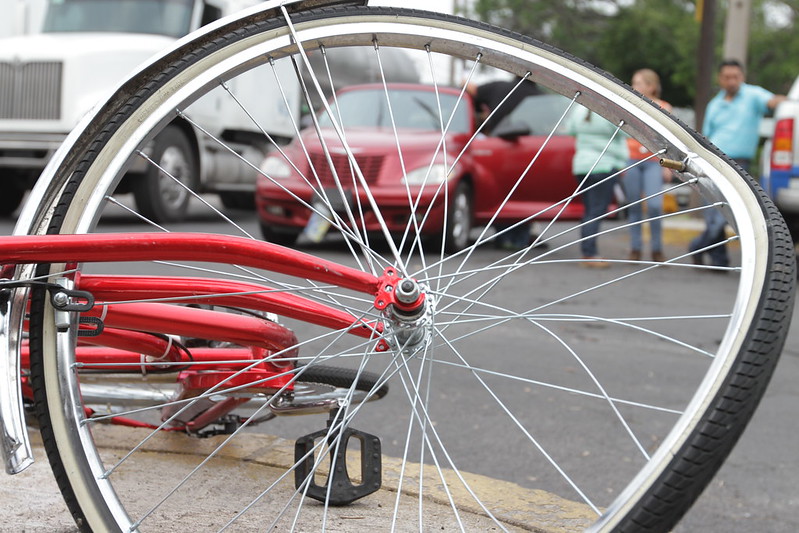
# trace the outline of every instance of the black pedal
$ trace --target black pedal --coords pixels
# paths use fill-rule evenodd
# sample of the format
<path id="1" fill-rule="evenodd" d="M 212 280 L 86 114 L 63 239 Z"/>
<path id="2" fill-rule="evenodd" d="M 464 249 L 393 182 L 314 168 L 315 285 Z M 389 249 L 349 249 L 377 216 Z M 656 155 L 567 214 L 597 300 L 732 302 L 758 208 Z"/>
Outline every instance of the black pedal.
<path id="1" fill-rule="evenodd" d="M 327 501 L 329 505 L 338 506 L 347 505 L 376 491 L 381 487 L 382 479 L 381 446 L 379 437 L 350 428 L 340 429 L 328 435 L 330 426 L 337 423 L 337 410 L 332 410 L 328 422 L 328 428 L 300 437 L 295 444 L 295 460 L 298 464 L 295 470 L 295 487 L 305 492 L 307 496 L 323 503 Z M 330 449 L 330 472 L 327 482 L 333 485 L 328 489 L 328 484 L 320 485 L 316 483 L 314 473 L 315 455 L 312 451 L 316 440 L 327 438 Z M 357 485 L 352 482 L 347 469 L 347 452 L 351 439 L 357 439 L 360 443 L 360 454 L 361 482 Z M 335 440 L 340 435 L 340 442 Z"/>

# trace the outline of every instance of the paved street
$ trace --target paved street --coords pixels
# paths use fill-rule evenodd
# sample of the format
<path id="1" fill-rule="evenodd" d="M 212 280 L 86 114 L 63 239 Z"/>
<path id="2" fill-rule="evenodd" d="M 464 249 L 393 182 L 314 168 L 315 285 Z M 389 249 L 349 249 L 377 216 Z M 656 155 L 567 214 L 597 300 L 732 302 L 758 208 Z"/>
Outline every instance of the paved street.
<path id="1" fill-rule="evenodd" d="M 731 456 L 706 492 L 675 531 L 681 533 L 698 531 L 732 533 L 766 532 L 773 533 L 793 533 L 799 530 L 799 485 L 794 481 L 799 472 L 799 454 L 795 445 L 799 439 L 799 386 L 799 323 L 792 328 L 782 360 L 765 398 L 751 424 Z M 0 531 L 74 531 L 46 466 L 46 459 L 38 447 L 38 462 L 32 470 L 17 477 L 0 477 L 0 497 L 4 503 L 0 512 Z M 674 232 L 667 239 L 667 256 L 684 252 L 686 232 Z M 197 214 L 189 225 L 192 231 L 213 231 L 213 223 Z M 237 221 L 247 227 L 255 227 L 255 216 L 237 212 Z M 624 253 L 624 243 L 604 242 L 609 254 Z M 135 230 L 136 223 L 122 215 L 114 221 L 129 230 Z M 5 222 L 0 225 L 0 233 L 6 234 L 11 231 L 11 223 Z M 696 279 L 686 279 L 685 290 L 689 290 Z M 480 457 L 480 461 L 491 459 Z"/>

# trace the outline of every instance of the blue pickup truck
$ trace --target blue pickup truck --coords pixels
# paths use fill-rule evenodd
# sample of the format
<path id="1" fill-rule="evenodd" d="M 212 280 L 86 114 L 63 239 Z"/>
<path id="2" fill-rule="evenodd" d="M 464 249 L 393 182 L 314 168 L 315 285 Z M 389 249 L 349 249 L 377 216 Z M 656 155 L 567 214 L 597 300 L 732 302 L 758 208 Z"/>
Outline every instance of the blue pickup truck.
<path id="1" fill-rule="evenodd" d="M 799 77 L 788 92 L 788 98 L 777 106 L 774 115 L 772 136 L 763 152 L 764 163 L 762 167 L 761 184 L 776 204 L 789 226 L 795 240 L 799 238 Z"/>

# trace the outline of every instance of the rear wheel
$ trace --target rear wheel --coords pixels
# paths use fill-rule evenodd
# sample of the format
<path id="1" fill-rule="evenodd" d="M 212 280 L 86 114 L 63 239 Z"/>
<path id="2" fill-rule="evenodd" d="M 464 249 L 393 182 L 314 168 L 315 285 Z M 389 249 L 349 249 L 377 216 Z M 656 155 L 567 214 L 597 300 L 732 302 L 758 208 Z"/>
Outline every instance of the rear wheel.
<path id="1" fill-rule="evenodd" d="M 375 493 L 379 505 L 359 508 L 372 529 L 449 527 L 476 530 L 568 523 L 593 531 L 669 531 L 716 472 L 744 428 L 765 389 L 784 342 L 793 305 L 794 257 L 789 234 L 777 211 L 755 183 L 702 138 L 601 71 L 541 43 L 482 24 L 446 16 L 398 9 L 341 8 L 293 14 L 290 21 L 253 14 L 191 41 L 121 89 L 80 136 L 31 209 L 31 233 L 104 232 L 103 208 L 131 158 L 152 136 L 151 125 L 167 123 L 202 94 L 248 68 L 273 71 L 282 60 L 305 64 L 297 48 L 321 54 L 339 47 L 360 47 L 380 72 L 381 47 L 406 48 L 439 85 L 453 58 L 532 80 L 597 113 L 678 168 L 679 187 L 696 187 L 708 202 L 706 209 L 720 209 L 737 232 L 726 244 L 734 247 L 735 265 L 697 285 L 692 278 L 712 269 L 694 266 L 689 253 L 659 264 L 616 260 L 608 271 L 581 270 L 580 223 L 555 217 L 582 194 L 577 188 L 543 212 L 528 217 L 542 228 L 535 244 L 508 255 L 483 245 L 492 238 L 484 229 L 474 242 L 465 242 L 454 215 L 445 227 L 447 240 L 464 249 L 447 257 L 439 247 L 424 250 L 426 212 L 409 193 L 406 233 L 396 243 L 385 219 L 380 224 L 388 249 L 373 246 L 366 220 L 380 217 L 381 206 L 369 199 L 370 183 L 353 172 L 337 184 L 361 189 L 351 210 L 329 222 L 342 248 L 331 256 L 378 276 L 388 265 L 415 281 L 428 302 L 421 316 L 402 321 L 375 308 L 375 301 L 337 288 L 227 265 L 136 265 L 157 272 L 184 272 L 260 281 L 380 323 L 385 338 L 363 342 L 350 336 L 288 321 L 300 340 L 298 362 L 309 370 L 322 362 L 380 376 L 372 391 L 390 381 L 393 392 L 377 404 L 342 403 L 343 421 L 381 437 L 388 490 Z M 83 410 L 76 328 L 57 327 L 52 306 L 42 297 L 31 308 L 32 371 L 45 445 L 63 493 L 77 521 L 97 531 L 221 529 L 227 525 L 265 529 L 322 529 L 339 514 L 332 506 L 307 503 L 292 474 L 303 461 L 271 462 L 272 472 L 214 484 L 216 468 L 233 469 L 233 457 L 248 468 L 259 461 L 234 454 L 259 438 L 244 430 L 204 445 L 180 435 L 143 430 L 111 435 Z M 161 451 L 200 450 L 207 454 L 166 475 L 137 461 Z M 291 440 L 325 424 L 317 419 L 313 428 L 276 423 L 268 430 Z M 603 244 L 626 238 L 628 227 L 603 220 Z M 114 274 L 131 268 L 127 263 L 77 266 L 79 271 Z M 302 156 L 293 164 L 319 176 L 327 164 Z M 467 191 L 456 189 L 449 212 L 466 214 Z M 340 140 L 348 137 L 347 121 L 330 114 Z M 554 179 L 537 174 L 534 162 L 516 181 Z M 74 277 L 64 264 L 45 267 L 52 277 Z M 437 116 L 442 128 L 438 146 L 448 146 L 447 116 Z M 348 167 L 358 168 L 358 152 L 350 151 Z M 194 524 L 184 521 L 189 516 L 208 510 Z M 283 87 L 296 87 L 297 79 L 284 78 Z M 619 313 L 606 302 L 626 302 Z M 431 150 L 430 166 L 439 161 L 437 150 Z M 406 139 L 397 134 L 398 157 Z M 458 165 L 457 152 L 446 160 Z M 248 228 L 230 227 L 232 235 Z"/>

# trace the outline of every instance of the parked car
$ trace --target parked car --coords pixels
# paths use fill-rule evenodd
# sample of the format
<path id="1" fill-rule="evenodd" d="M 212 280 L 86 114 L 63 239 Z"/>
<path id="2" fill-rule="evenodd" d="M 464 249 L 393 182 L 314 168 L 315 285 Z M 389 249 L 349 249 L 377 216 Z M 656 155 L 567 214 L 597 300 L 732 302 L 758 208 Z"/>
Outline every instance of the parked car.
<path id="1" fill-rule="evenodd" d="M 439 142 L 442 133 L 434 87 L 416 84 L 388 84 L 392 112 L 387 107 L 384 87 L 380 84 L 352 86 L 339 91 L 332 114 L 341 117 L 347 141 L 390 231 L 400 233 L 406 229 L 411 211 L 405 182 L 415 198 L 421 191 L 419 212 L 431 211 L 422 228 L 422 234 L 440 234 L 445 226 L 450 252 L 467 246 L 471 226 L 488 224 L 562 115 L 569 101 L 560 95 L 546 94 L 527 97 L 487 135 L 479 134 L 470 142 L 477 126 L 471 99 L 456 89 L 439 89 L 443 116 L 448 117 L 455 110 L 444 144 Z M 256 202 L 264 239 L 289 245 L 312 220 L 310 207 L 319 197 L 317 182 L 333 198 L 342 198 L 335 187 L 334 172 L 339 177 L 350 204 L 363 206 L 363 221 L 368 231 L 379 231 L 378 220 L 363 189 L 355 183 L 347 155 L 327 112 L 319 113 L 320 135 L 329 149 L 330 165 L 315 127 L 307 128 L 286 147 L 283 154 L 273 153 L 262 164 L 263 174 L 257 182 Z M 494 221 L 499 224 L 513 223 L 544 210 L 539 219 L 552 218 L 555 214 L 564 219 L 581 218 L 583 209 L 579 199 L 553 209 L 553 204 L 571 195 L 576 185 L 571 172 L 574 139 L 557 133 L 547 142 L 547 146 Z M 442 186 L 446 181 L 448 206 L 446 221 Z M 395 119 L 397 140 L 390 119 Z M 397 148 L 398 143 L 402 147 L 400 159 Z"/>
<path id="2" fill-rule="evenodd" d="M 799 236 L 799 76 L 793 84 L 787 95 L 787 99 L 778 105 L 774 112 L 773 127 L 773 134 L 764 152 L 764 157 L 768 157 L 767 167 L 762 173 L 761 184 L 774 201 L 788 224 L 795 239 Z"/>

